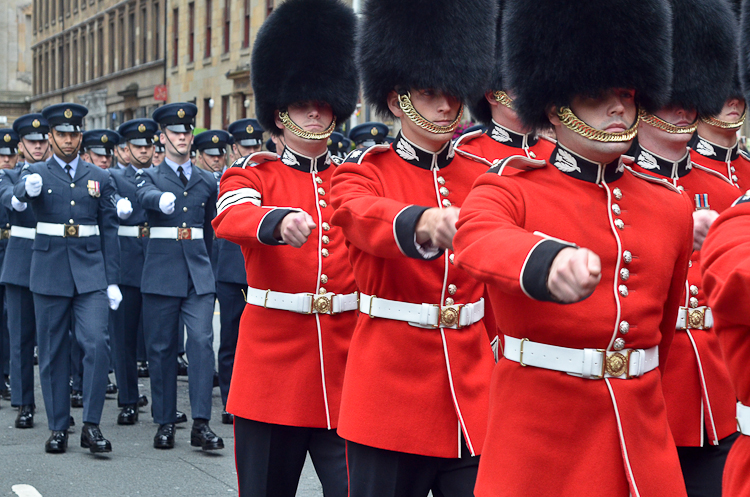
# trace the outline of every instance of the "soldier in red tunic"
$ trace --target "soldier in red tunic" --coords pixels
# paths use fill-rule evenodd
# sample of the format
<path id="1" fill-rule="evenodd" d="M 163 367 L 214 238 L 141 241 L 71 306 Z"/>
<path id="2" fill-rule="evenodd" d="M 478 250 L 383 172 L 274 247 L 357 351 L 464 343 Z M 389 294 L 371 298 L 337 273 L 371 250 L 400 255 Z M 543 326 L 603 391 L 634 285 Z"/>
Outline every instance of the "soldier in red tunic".
<path id="1" fill-rule="evenodd" d="M 491 166 L 487 161 L 456 151 L 450 139 L 462 117 L 463 103 L 479 97 L 487 86 L 487 69 L 492 63 L 496 0 L 442 1 L 408 0 L 369 0 L 365 2 L 358 48 L 366 98 L 381 114 L 390 114 L 400 120 L 401 130 L 392 145 L 376 145 L 364 150 L 354 150 L 334 174 L 332 196 L 335 209 L 333 224 L 344 230 L 360 296 L 360 313 L 352 339 L 343 386 L 339 433 L 346 441 L 351 497 L 424 497 L 428 495 L 471 496 L 486 430 L 490 375 L 494 361 L 484 324 L 484 286 L 454 265 L 452 242 L 459 210 L 475 179 Z"/>
<path id="2" fill-rule="evenodd" d="M 355 17 L 351 9 L 338 0 L 288 0 L 275 9 L 258 32 L 252 57 L 252 77 L 257 117 L 262 127 L 283 140 L 285 147 L 277 154 L 257 153 L 240 159 L 222 176 L 215 228 L 217 235 L 241 246 L 248 280 L 247 303 L 241 319 L 231 385 L 226 410 L 234 415 L 236 463 L 241 496 L 294 497 L 307 452 L 311 456 L 326 496 L 346 497 L 347 479 L 344 441 L 336 433 L 345 362 L 356 317 L 357 295 L 342 232 L 331 225 L 330 180 L 336 167 L 327 150 L 327 140 L 337 124 L 346 120 L 356 107 L 358 81 L 353 59 Z"/>
<path id="3" fill-rule="evenodd" d="M 675 445 L 669 429 L 661 379 L 684 289 L 692 243 L 692 202 L 666 181 L 632 171 L 621 160 L 637 133 L 639 106 L 652 113 L 666 104 L 671 80 L 670 3 L 661 0 L 580 2 L 508 0 L 502 13 L 506 87 L 515 89 L 514 107 L 527 127 L 554 127 L 559 141 L 551 156 L 542 161 L 512 156 L 478 179 L 462 208 L 454 241 L 457 265 L 486 284 L 499 329 L 504 333 L 504 356 L 495 367 L 491 387 L 489 425 L 475 490 L 476 497 L 529 495 L 643 497 L 686 496 Z M 506 176 L 509 167 L 529 169 Z"/>
<path id="4" fill-rule="evenodd" d="M 719 496 L 726 457 L 736 437 L 735 398 L 729 375 L 713 325 L 712 310 L 707 307 L 700 280 L 700 248 L 710 225 L 737 197 L 737 188 L 719 172 L 691 162 L 687 144 L 698 125 L 698 116 L 715 116 L 732 90 L 732 80 L 723 77 L 726 68 L 736 61 L 737 31 L 731 9 L 724 0 L 682 0 L 673 3 L 673 84 L 669 104 L 653 114 L 641 110 L 637 145 L 632 151 L 635 170 L 668 180 L 695 201 L 693 250 L 686 288 L 676 326 L 676 331 L 663 379 L 663 385 L 669 423 L 677 448 L 689 496 Z"/>

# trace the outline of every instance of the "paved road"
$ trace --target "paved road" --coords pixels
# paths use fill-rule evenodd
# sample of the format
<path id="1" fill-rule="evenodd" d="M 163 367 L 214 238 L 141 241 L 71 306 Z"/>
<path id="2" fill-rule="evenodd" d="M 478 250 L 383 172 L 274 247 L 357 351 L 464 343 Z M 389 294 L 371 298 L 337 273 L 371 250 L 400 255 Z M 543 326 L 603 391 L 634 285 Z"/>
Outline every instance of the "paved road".
<path id="1" fill-rule="evenodd" d="M 151 420 L 149 407 L 142 408 L 139 422 L 134 426 L 118 426 L 115 421 L 118 412 L 116 396 L 107 396 L 101 426 L 103 434 L 113 443 L 113 452 L 108 456 L 95 456 L 79 446 L 82 409 L 71 409 L 77 425 L 70 436 L 68 453 L 57 455 L 44 453 L 44 443 L 49 435 L 37 374 L 36 381 L 36 401 L 38 406 L 34 429 L 20 430 L 14 427 L 16 412 L 6 400 L 0 402 L 0 496 L 43 497 L 62 497 L 203 496 L 237 496 L 237 485 L 234 461 L 234 440 L 232 426 L 220 424 L 222 405 L 218 387 L 214 389 L 211 427 L 224 439 L 226 449 L 207 453 L 190 446 L 190 422 L 178 426 L 175 449 L 166 451 L 155 450 L 151 444 L 157 427 Z M 321 488 L 308 457 L 297 493 L 297 497 L 323 497 Z M 178 409 L 190 414 L 187 377 L 178 377 Z M 148 377 L 140 380 L 140 392 L 151 398 Z M 215 337 L 214 348 L 218 351 L 218 313 L 214 320 Z M 31 485 L 39 494 L 25 488 L 13 487 L 22 484 Z"/>

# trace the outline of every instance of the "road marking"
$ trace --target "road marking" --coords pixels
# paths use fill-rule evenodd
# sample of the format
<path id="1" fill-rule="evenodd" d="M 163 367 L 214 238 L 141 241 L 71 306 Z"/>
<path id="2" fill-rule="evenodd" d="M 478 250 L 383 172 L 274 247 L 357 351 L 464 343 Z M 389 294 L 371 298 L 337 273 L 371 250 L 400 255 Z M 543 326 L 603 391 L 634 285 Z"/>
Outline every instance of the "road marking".
<path id="1" fill-rule="evenodd" d="M 43 497 L 33 486 L 26 484 L 18 484 L 12 486 L 11 489 L 18 497 Z"/>

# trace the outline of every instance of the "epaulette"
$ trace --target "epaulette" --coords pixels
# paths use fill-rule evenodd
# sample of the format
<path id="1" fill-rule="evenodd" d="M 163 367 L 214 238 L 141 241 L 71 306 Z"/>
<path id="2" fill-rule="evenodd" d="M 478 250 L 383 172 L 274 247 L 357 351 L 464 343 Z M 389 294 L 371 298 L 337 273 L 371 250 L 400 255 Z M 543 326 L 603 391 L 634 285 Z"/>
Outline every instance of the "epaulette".
<path id="1" fill-rule="evenodd" d="M 345 159 L 341 157 L 332 155 L 331 158 L 332 162 L 337 166 L 342 164 L 343 163 Z"/>
<path id="2" fill-rule="evenodd" d="M 484 164 L 490 167 L 494 164 L 487 159 L 482 157 L 471 153 L 461 149 L 456 148 L 454 144 L 454 149 L 456 153 L 457 153 L 462 157 Z"/>
<path id="3" fill-rule="evenodd" d="M 750 153 L 747 152 L 747 151 L 740 149 L 739 153 L 744 159 L 750 161 Z"/>
<path id="4" fill-rule="evenodd" d="M 31 164 L 27 163 L 25 164 L 24 165 L 21 170 L 24 171 L 22 170 L 27 170 Z"/>
<path id="5" fill-rule="evenodd" d="M 484 132 L 480 129 L 465 134 L 460 136 L 454 143 L 454 147 L 458 147 L 484 134 Z"/>
<path id="6" fill-rule="evenodd" d="M 368 154 L 376 154 L 385 152 L 391 148 L 389 144 L 379 144 L 371 146 L 366 149 L 356 149 L 349 153 L 345 158 L 344 162 L 349 163 L 354 163 L 361 164 L 363 158 Z"/>
<path id="7" fill-rule="evenodd" d="M 257 152 L 238 159 L 229 167 L 240 167 L 243 169 L 250 167 L 254 167 L 261 163 L 278 160 L 278 156 L 274 153 L 270 152 Z"/>
<path id="8" fill-rule="evenodd" d="M 498 159 L 493 163 L 494 165 L 486 172 L 501 175 L 506 168 L 511 168 L 523 171 L 529 171 L 546 167 L 546 160 L 532 159 L 524 156 L 514 155 L 502 159 Z"/>
<path id="9" fill-rule="evenodd" d="M 627 165 L 623 167 L 638 178 L 656 184 L 663 186 L 681 195 L 682 191 L 675 186 L 666 179 L 657 177 L 650 174 L 645 173 L 636 171 Z"/>
<path id="10" fill-rule="evenodd" d="M 748 190 L 745 194 L 738 198 L 732 203 L 731 207 L 733 207 L 739 204 L 746 203 L 750 202 L 750 190 Z"/>
<path id="11" fill-rule="evenodd" d="M 734 186 L 731 180 L 722 174 L 718 172 L 692 161 L 691 162 L 691 168 L 703 171 L 717 177 L 731 185 Z"/>

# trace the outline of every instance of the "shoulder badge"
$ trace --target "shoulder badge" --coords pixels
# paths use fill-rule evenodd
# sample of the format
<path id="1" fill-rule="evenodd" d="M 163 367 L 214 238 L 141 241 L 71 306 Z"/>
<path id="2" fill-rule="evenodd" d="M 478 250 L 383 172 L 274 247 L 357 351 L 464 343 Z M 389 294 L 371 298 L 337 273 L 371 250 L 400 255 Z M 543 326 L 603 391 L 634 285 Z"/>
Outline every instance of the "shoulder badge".
<path id="1" fill-rule="evenodd" d="M 278 156 L 276 154 L 269 152 L 258 152 L 238 159 L 229 167 L 239 167 L 243 169 L 250 167 L 254 167 L 261 163 L 278 160 Z"/>
<path id="2" fill-rule="evenodd" d="M 331 159 L 333 163 L 337 166 L 342 164 L 344 162 L 344 158 L 337 156 L 331 156 Z"/>
<path id="3" fill-rule="evenodd" d="M 691 169 L 692 168 L 705 172 L 722 180 L 730 185 L 735 186 L 735 184 L 728 178 L 722 174 L 718 172 L 694 162 L 691 161 L 689 165 Z"/>
<path id="4" fill-rule="evenodd" d="M 31 164 L 27 163 L 22 167 L 22 171 L 27 170 Z"/>
<path id="5" fill-rule="evenodd" d="M 480 129 L 471 132 L 460 136 L 454 144 L 454 147 L 459 147 L 484 134 L 484 132 Z"/>
<path id="6" fill-rule="evenodd" d="M 454 148 L 455 152 L 460 156 L 486 165 L 489 167 L 493 165 L 490 161 L 482 157 L 463 150 L 458 148 Z"/>
<path id="7" fill-rule="evenodd" d="M 365 149 L 356 149 L 350 152 L 345 158 L 344 162 L 349 163 L 354 163 L 361 164 L 364 157 L 369 154 L 377 154 L 385 152 L 391 148 L 389 144 L 381 144 L 377 145 L 374 145 Z"/>
<path id="8" fill-rule="evenodd" d="M 682 191 L 676 187 L 671 183 L 667 180 L 663 178 L 659 178 L 650 174 L 645 173 L 638 171 L 633 170 L 630 166 L 624 166 L 624 170 L 628 171 L 636 177 L 643 180 L 656 184 L 663 186 L 681 195 Z"/>
<path id="9" fill-rule="evenodd" d="M 499 159 L 494 162 L 492 167 L 486 172 L 494 174 L 502 175 L 506 168 L 510 168 L 522 171 L 530 171 L 546 167 L 546 161 L 537 159 L 533 159 L 523 156 L 510 156 L 503 159 Z"/>
<path id="10" fill-rule="evenodd" d="M 739 204 L 746 203 L 750 202 L 750 190 L 748 190 L 745 194 L 738 198 L 732 203 L 731 207 L 733 207 Z"/>
<path id="11" fill-rule="evenodd" d="M 750 153 L 747 152 L 747 151 L 740 149 L 740 156 L 741 156 L 746 160 L 750 161 Z"/>

